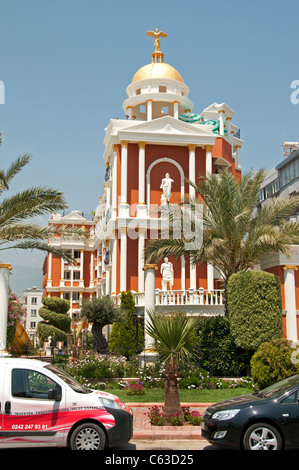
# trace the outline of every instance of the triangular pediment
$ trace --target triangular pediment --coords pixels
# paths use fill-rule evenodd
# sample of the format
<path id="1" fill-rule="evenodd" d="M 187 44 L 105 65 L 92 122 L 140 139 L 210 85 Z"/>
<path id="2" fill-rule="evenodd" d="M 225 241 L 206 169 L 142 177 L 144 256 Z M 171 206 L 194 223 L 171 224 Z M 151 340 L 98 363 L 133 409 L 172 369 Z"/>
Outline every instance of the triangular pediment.
<path id="1" fill-rule="evenodd" d="M 170 116 L 165 116 L 160 118 L 154 119 L 150 121 L 136 122 L 136 124 L 132 125 L 128 128 L 124 129 L 119 129 L 119 132 L 129 134 L 159 134 L 183 136 L 214 136 L 210 129 L 199 124 L 186 123 Z"/>
<path id="2" fill-rule="evenodd" d="M 79 211 L 76 211 L 74 210 L 62 217 L 62 220 L 66 220 L 70 221 L 70 220 L 78 222 L 81 221 L 86 221 L 86 218 L 81 215 L 83 214 Z"/>

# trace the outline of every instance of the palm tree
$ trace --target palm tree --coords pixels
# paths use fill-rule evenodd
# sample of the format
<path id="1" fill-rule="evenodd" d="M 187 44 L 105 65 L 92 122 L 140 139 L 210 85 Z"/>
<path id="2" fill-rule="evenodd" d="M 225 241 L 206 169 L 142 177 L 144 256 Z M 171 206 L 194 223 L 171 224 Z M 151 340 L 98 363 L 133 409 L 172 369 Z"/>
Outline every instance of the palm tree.
<path id="1" fill-rule="evenodd" d="M 190 251 L 186 249 L 186 242 L 190 242 L 183 235 L 179 238 L 174 236 L 174 224 L 168 238 L 164 237 L 149 241 L 145 248 L 145 256 L 148 262 L 154 261 L 158 262 L 166 256 L 173 256 L 178 260 L 182 257 L 191 259 L 194 264 L 204 262 L 212 264 L 223 277 L 225 290 L 228 279 L 234 273 L 251 268 L 260 261 L 261 257 L 270 253 L 279 252 L 289 256 L 291 251 L 290 245 L 299 244 L 299 223 L 286 221 L 299 207 L 299 196 L 285 198 L 275 197 L 258 210 L 257 205 L 262 182 L 265 177 L 265 171 L 261 170 L 255 174 L 249 173 L 238 180 L 229 171 L 223 171 L 219 174 L 199 178 L 198 185 L 188 181 L 195 189 L 199 196 L 192 199 L 185 198 L 181 205 L 181 218 L 189 217 L 193 225 L 192 215 L 197 214 L 195 210 L 199 204 L 203 206 L 203 239 L 200 247 Z M 183 210 L 187 203 L 190 211 Z"/>
<path id="2" fill-rule="evenodd" d="M 146 332 L 155 340 L 155 348 L 161 359 L 165 364 L 166 372 L 165 389 L 164 414 L 169 415 L 177 413 L 182 413 L 178 391 L 178 382 L 177 378 L 178 370 L 178 363 L 183 360 L 187 360 L 190 358 L 192 349 L 194 345 L 195 328 L 198 323 L 199 319 L 195 317 L 193 318 L 187 318 L 185 314 L 181 313 L 168 314 L 162 313 L 155 314 L 154 312 L 148 311 L 149 321 L 145 328 Z"/>
<path id="3" fill-rule="evenodd" d="M 38 216 L 53 212 L 59 211 L 67 208 L 67 204 L 62 193 L 56 189 L 39 186 L 21 191 L 9 197 L 3 198 L 0 202 L 0 250 L 15 249 L 36 249 L 56 254 L 72 262 L 72 259 L 68 253 L 62 249 L 49 245 L 47 241 L 50 237 L 67 235 L 78 236 L 84 236 L 85 232 L 81 229 L 77 230 L 63 226 L 58 227 L 42 227 L 35 223 L 31 222 L 24 222 Z M 0 170 L 0 197 L 7 189 L 8 191 L 11 180 L 31 161 L 32 155 L 24 154 L 17 158 L 11 165 L 7 171 Z"/>

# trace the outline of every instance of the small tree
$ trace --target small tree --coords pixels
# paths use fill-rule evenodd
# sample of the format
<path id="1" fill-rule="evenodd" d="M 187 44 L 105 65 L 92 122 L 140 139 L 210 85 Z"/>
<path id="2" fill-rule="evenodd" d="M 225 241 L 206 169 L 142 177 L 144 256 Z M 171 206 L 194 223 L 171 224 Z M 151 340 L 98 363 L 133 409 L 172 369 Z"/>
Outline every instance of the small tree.
<path id="1" fill-rule="evenodd" d="M 54 342 L 65 341 L 70 330 L 71 324 L 71 320 L 67 313 L 70 307 L 70 303 L 68 300 L 57 297 L 45 297 L 41 299 L 44 306 L 39 309 L 39 315 L 45 320 L 38 323 L 37 329 L 37 333 L 40 341 L 47 341 L 50 336 L 53 346 Z"/>
<path id="2" fill-rule="evenodd" d="M 120 353 L 128 358 L 133 355 L 142 351 L 144 346 L 144 339 L 143 328 L 139 321 L 137 323 L 137 314 L 134 321 L 133 317 L 135 310 L 135 303 L 133 298 L 132 291 L 122 292 L 121 297 L 120 308 L 126 312 L 126 319 L 124 323 L 119 322 L 113 323 L 111 334 L 109 340 L 109 351 L 116 353 Z"/>
<path id="3" fill-rule="evenodd" d="M 81 318 L 85 318 L 88 322 L 92 323 L 93 343 L 94 348 L 98 353 L 107 354 L 108 350 L 108 344 L 102 332 L 103 328 L 107 325 L 116 322 L 120 322 L 125 320 L 126 313 L 119 308 L 116 307 L 112 299 L 109 296 L 99 297 L 100 298 L 94 297 L 89 300 L 83 300 L 80 314 Z"/>
<path id="4" fill-rule="evenodd" d="M 261 271 L 247 271 L 234 274 L 229 278 L 227 289 L 227 299 L 231 331 L 235 339 L 236 345 L 247 350 L 256 350 L 262 343 L 282 337 L 283 332 L 282 327 L 282 309 L 281 290 L 279 278 L 273 274 Z"/>

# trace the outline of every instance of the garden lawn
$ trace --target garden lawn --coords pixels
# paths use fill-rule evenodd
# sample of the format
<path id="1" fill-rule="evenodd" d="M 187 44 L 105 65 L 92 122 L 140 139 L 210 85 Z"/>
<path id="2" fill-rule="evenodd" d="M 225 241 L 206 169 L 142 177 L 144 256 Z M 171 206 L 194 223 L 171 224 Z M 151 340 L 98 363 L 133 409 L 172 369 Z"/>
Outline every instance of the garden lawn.
<path id="1" fill-rule="evenodd" d="M 237 388 L 235 389 L 218 389 L 214 390 L 206 389 L 183 389 L 179 390 L 179 398 L 182 403 L 215 403 L 223 400 L 253 392 L 253 389 L 249 388 Z M 134 402 L 143 403 L 141 402 L 150 403 L 155 403 L 164 402 L 165 392 L 163 389 L 145 389 L 145 395 L 134 395 L 128 396 L 124 390 L 104 390 L 116 395 L 125 403 Z"/>

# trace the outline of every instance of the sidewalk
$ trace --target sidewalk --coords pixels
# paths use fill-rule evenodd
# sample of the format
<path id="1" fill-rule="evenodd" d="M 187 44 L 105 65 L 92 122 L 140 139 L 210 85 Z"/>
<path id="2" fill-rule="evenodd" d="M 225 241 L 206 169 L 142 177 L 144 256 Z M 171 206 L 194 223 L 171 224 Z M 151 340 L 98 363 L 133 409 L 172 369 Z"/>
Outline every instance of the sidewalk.
<path id="1" fill-rule="evenodd" d="M 151 425 L 147 414 L 150 408 L 153 406 L 163 407 L 163 403 L 127 403 L 127 405 L 131 407 L 133 411 L 133 435 L 132 439 L 137 440 L 144 440 L 148 439 L 155 440 L 188 439 L 202 439 L 201 430 L 201 426 L 155 426 Z M 189 407 L 191 411 L 199 411 L 202 416 L 205 410 L 211 403 L 181 403 L 181 407 Z"/>

